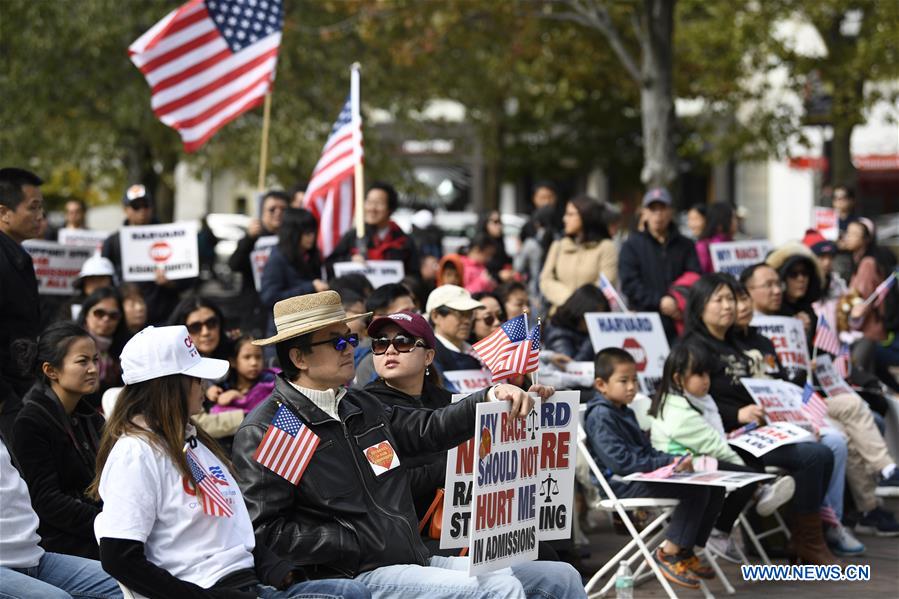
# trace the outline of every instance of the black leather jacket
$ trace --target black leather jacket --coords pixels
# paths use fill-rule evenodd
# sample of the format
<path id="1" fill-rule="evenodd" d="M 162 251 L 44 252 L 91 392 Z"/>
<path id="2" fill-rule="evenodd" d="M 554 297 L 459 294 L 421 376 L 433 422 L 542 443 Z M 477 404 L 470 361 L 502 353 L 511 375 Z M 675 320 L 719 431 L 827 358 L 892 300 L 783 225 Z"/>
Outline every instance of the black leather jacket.
<path id="1" fill-rule="evenodd" d="M 383 566 L 401 564 L 428 565 L 429 553 L 420 538 L 404 457 L 447 450 L 474 435 L 475 404 L 486 399 L 486 391 L 479 392 L 462 401 L 437 411 L 402 407 L 386 408 L 366 390 L 350 389 L 338 405 L 341 422 L 332 419 L 279 375 L 273 395 L 250 413 L 234 437 L 233 462 L 257 537 L 282 557 L 303 568 L 308 578 L 351 577 Z M 254 461 L 253 456 L 280 403 L 290 408 L 321 440 L 297 487 Z M 400 466 L 376 476 L 363 451 L 386 440 L 390 442 L 399 456 Z"/>

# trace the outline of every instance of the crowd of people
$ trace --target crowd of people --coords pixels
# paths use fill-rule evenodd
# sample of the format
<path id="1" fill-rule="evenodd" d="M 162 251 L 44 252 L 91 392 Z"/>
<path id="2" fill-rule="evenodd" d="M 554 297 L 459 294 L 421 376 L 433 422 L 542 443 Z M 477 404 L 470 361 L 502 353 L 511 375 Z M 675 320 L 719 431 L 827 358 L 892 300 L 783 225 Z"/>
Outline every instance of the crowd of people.
<path id="1" fill-rule="evenodd" d="M 473 345 L 522 313 L 543 320 L 541 361 L 562 372 L 569 362 L 594 362 L 594 386 L 581 388 L 589 450 L 620 497 L 672 497 L 681 500 L 654 558 L 668 580 L 691 589 L 714 574 L 699 549 L 737 561 L 735 522 L 748 504 L 764 517 L 780 508 L 789 514 L 792 553 L 805 563 L 831 564 L 866 551 L 856 534 L 899 535 L 896 518 L 878 503 L 878 489 L 899 486 L 899 472 L 883 438 L 883 417 L 899 385 L 889 369 L 899 366 L 899 293 L 894 285 L 880 302 L 864 302 L 896 269 L 896 256 L 877 245 L 873 221 L 855 214 L 851 189 L 838 187 L 833 198 L 841 236 L 834 242 L 809 229 L 735 277 L 713 271 L 710 246 L 739 236 L 738 215 L 728 202 L 691 207 L 682 234 L 667 189 L 648 190 L 629 228 L 617 206 L 582 195 L 563 203 L 548 182 L 535 188 L 531 217 L 511 252 L 499 211 L 486 212 L 460 253 L 444 253 L 439 223 L 417 214 L 410 235 L 392 220 L 400 199 L 392 185 L 373 182 L 364 199 L 365 236 L 349 230 L 327 257 L 319 251 L 317 220 L 286 192 L 270 191 L 227 264 L 242 282 L 227 311 L 190 278 L 123 283 L 120 236 L 113 232 L 82 268 L 72 296 L 62 300 L 40 296 L 31 259 L 22 242 L 46 235 L 40 177 L 21 168 L 0 169 L 0 564 L 0 596 L 119 597 L 121 586 L 147 597 L 393 597 L 397 596 L 584 597 L 573 541 L 541 544 L 539 561 L 469 578 L 466 558 L 439 548 L 427 519 L 444 483 L 447 450 L 472 436 L 477 402 L 508 401 L 517 416 L 529 413 L 532 392 L 546 399 L 555 391 L 519 374 L 452 404 L 455 385 L 444 373 L 485 368 Z M 772 342 L 750 323 L 756 314 L 799 318 L 812 348 L 820 316 L 830 323 L 852 358 L 847 380 L 858 392 L 828 398 L 826 425 L 814 431 L 816 441 L 786 445 L 757 458 L 727 444 L 727 434 L 766 417 L 739 380 L 745 376 L 814 384 L 814 370 L 783 366 Z M 637 366 L 631 353 L 611 346 L 596 353 L 583 314 L 615 310 L 599 280 L 619 288 L 629 310 L 658 313 L 671 349 L 644 427 L 629 406 L 638 394 Z M 668 466 L 688 471 L 698 456 L 713 456 L 722 470 L 758 472 L 775 465 L 785 473 L 769 484 L 753 484 L 731 493 L 711 487 L 622 482 L 618 477 Z M 403 263 L 404 279 L 374 288 L 363 274 L 334 276 L 335 263 L 393 260 Z M 153 196 L 139 184 L 123 193 L 124 226 L 155 224 Z M 268 459 L 273 428 L 313 440 L 288 469 Z M 257 285 L 252 257 L 260 237 L 277 236 Z M 84 228 L 84 204 L 66 203 L 67 227 Z M 395 458 L 376 464 L 365 456 L 376 445 Z"/>

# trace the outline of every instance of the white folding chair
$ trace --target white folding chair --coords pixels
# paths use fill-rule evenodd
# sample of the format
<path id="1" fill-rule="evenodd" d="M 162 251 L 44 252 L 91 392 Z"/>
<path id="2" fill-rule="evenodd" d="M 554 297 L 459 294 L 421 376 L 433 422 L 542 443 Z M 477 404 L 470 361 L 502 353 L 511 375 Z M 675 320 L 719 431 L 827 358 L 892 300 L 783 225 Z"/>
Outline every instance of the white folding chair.
<path id="1" fill-rule="evenodd" d="M 785 522 L 779 512 L 776 509 L 772 515 L 777 523 L 777 525 L 768 530 L 759 533 L 755 532 L 751 525 L 747 516 L 747 511 L 755 508 L 755 502 L 750 502 L 743 510 L 738 518 L 739 523 L 765 565 L 771 565 L 772 563 L 761 542 L 764 539 L 779 533 L 783 534 L 788 541 L 791 535 L 789 530 Z M 766 473 L 781 476 L 787 474 L 786 470 L 773 466 L 767 466 Z M 747 564 L 749 563 L 741 548 L 739 548 L 743 563 Z"/>

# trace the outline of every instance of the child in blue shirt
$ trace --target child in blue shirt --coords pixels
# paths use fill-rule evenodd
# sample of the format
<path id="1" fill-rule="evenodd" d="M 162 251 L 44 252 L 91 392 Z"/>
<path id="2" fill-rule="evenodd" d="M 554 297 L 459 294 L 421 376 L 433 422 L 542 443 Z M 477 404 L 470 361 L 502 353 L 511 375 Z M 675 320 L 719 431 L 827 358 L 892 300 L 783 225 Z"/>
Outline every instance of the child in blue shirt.
<path id="1" fill-rule="evenodd" d="M 653 448 L 648 438 L 638 425 L 635 414 L 628 406 L 633 400 L 637 391 L 636 362 L 628 352 L 617 348 L 605 348 L 597 354 L 595 360 L 595 389 L 599 392 L 587 407 L 585 423 L 589 449 L 598 466 L 611 474 L 624 476 L 637 472 L 650 472 L 674 462 L 678 457 Z M 610 480 L 610 486 L 619 498 L 649 497 L 678 499 L 679 503 L 672 515 L 671 522 L 666 531 L 666 539 L 655 555 L 656 562 L 667 579 L 681 586 L 694 589 L 699 588 L 699 578 L 713 579 L 714 571 L 694 554 L 694 547 L 704 547 L 722 506 L 724 495 L 724 488 L 666 483 L 651 483 Z M 692 470 L 692 459 L 687 454 L 676 467 L 677 471 Z"/>

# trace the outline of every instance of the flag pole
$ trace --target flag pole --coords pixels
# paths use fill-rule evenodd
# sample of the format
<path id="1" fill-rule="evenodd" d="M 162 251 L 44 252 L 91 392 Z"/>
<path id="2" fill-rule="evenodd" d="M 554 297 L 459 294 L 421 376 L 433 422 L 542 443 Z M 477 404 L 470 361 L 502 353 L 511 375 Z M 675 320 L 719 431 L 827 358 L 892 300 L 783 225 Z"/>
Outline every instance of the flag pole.
<path id="1" fill-rule="evenodd" d="M 361 126 L 362 128 L 360 93 L 360 64 L 356 61 L 351 67 L 351 99 L 352 121 L 352 134 L 354 138 L 354 199 L 354 217 L 357 240 L 361 240 L 364 236 L 364 213 L 363 209 L 364 195 L 364 176 L 362 155 L 358 151 L 361 146 Z"/>
<path id="2" fill-rule="evenodd" d="M 269 130 L 270 122 L 271 100 L 271 90 L 265 95 L 262 133 L 260 147 L 260 153 L 257 189 L 260 193 L 264 191 L 267 163 Z"/>
<path id="3" fill-rule="evenodd" d="M 540 368 L 539 360 L 538 356 L 538 361 L 537 368 L 534 372 L 533 384 L 538 386 L 539 382 L 539 366 Z M 541 318 L 542 317 L 538 316 L 537 323 L 538 328 L 541 330 L 541 337 L 542 335 L 542 327 L 540 327 L 541 322 Z"/>

